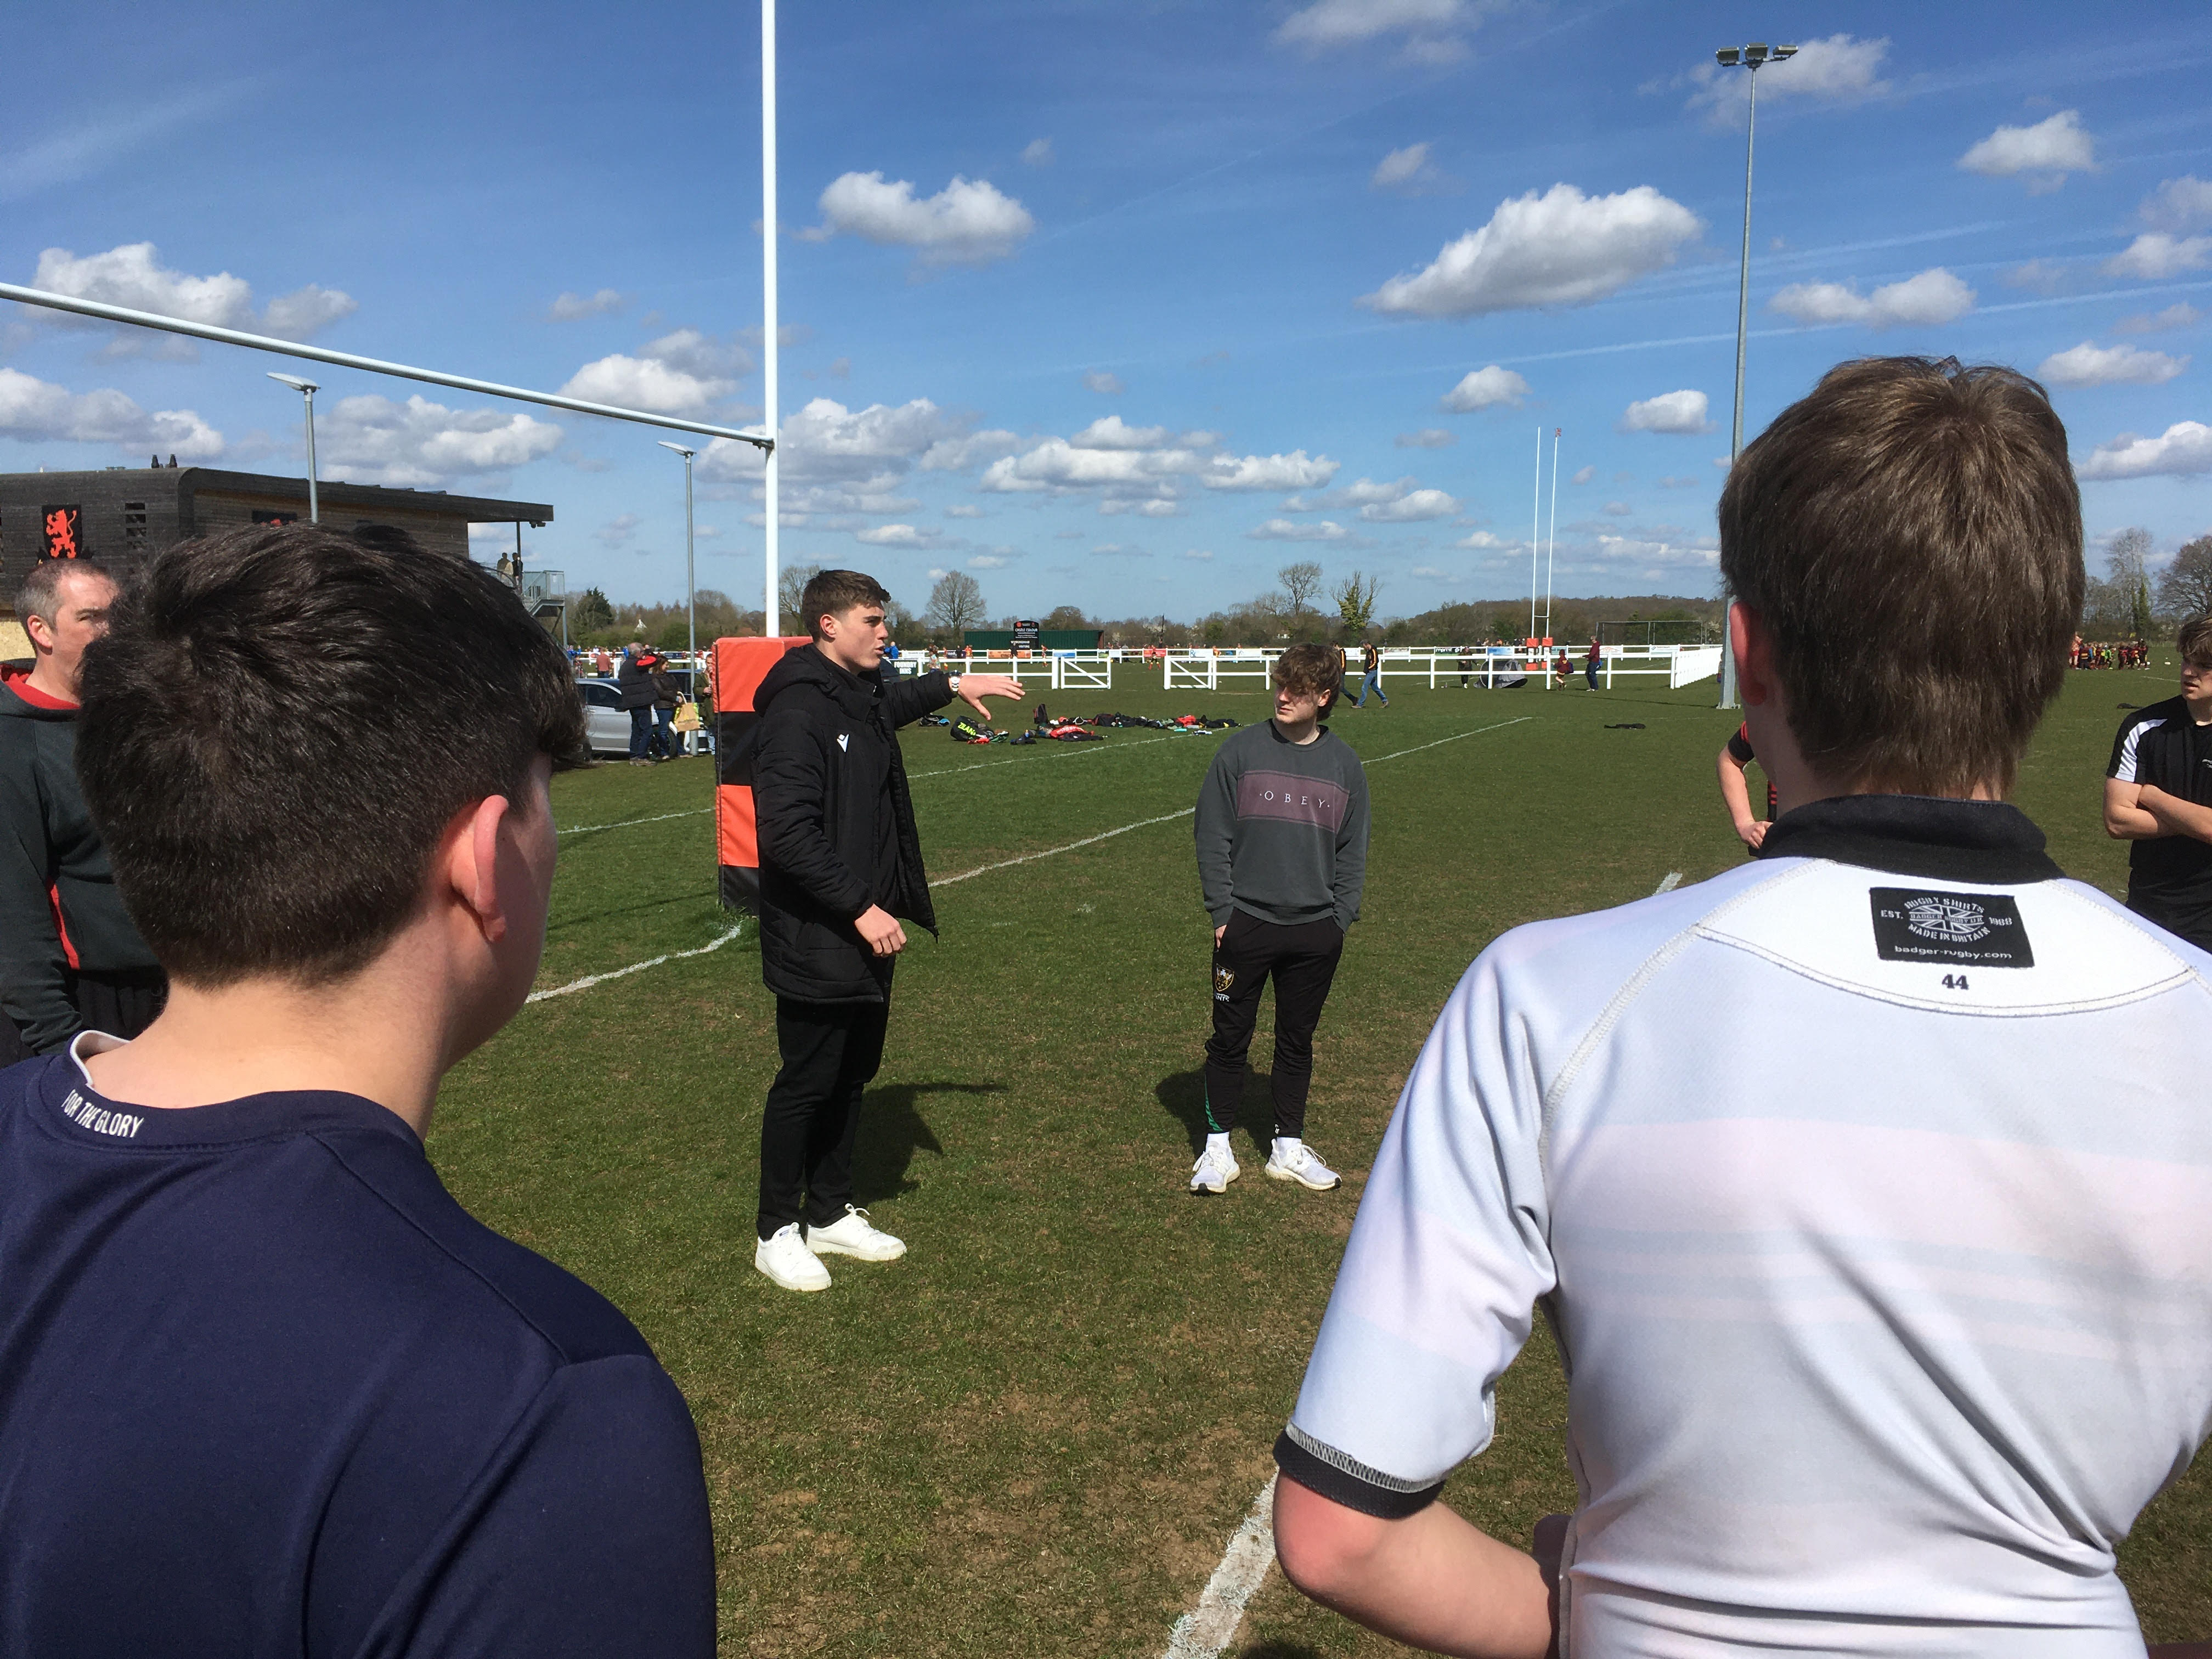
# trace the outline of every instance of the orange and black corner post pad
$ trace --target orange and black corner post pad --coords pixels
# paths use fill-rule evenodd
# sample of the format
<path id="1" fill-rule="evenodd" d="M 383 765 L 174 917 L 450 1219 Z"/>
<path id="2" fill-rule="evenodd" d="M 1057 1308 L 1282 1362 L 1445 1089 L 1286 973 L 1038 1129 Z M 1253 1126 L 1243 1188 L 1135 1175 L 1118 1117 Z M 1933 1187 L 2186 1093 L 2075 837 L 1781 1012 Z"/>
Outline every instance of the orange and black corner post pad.
<path id="1" fill-rule="evenodd" d="M 769 672 L 787 650 L 811 643 L 808 636 L 772 638 L 730 636 L 715 640 L 714 647 L 717 782 L 715 808 L 720 899 L 725 908 L 758 913 L 760 885 L 757 819 L 752 786 L 754 749 L 759 719 L 754 707 L 755 692 Z"/>

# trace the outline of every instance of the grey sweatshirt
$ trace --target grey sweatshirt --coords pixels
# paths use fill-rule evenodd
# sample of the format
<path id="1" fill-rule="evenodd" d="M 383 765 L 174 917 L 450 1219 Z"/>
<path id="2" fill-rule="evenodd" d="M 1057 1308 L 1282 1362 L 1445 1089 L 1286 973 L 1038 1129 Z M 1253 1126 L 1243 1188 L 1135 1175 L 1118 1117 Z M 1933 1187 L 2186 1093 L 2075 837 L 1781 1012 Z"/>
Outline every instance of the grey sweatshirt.
<path id="1" fill-rule="evenodd" d="M 1224 925 L 1237 909 L 1268 921 L 1292 926 L 1331 915 L 1346 928 L 1358 915 L 1369 831 L 1368 792 L 1363 769 L 1351 747 L 1323 726 L 1312 744 L 1299 746 L 1282 738 L 1272 720 L 1234 732 L 1218 750 L 1199 796 L 1194 823 L 1197 854 L 1204 903 L 1215 925 Z"/>

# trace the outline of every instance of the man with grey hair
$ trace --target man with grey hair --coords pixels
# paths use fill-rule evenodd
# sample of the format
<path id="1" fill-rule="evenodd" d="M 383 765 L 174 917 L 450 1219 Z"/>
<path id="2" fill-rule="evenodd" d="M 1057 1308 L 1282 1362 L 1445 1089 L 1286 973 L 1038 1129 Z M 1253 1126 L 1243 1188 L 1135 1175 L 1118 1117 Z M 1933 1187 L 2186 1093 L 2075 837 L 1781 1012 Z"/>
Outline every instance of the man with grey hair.
<path id="1" fill-rule="evenodd" d="M 106 631 L 117 584 L 104 569 L 72 560 L 42 560 L 33 566 L 16 597 L 16 612 L 36 654 L 0 669 L 0 1065 L 58 1050 L 87 1028 L 131 1039 L 152 1021 L 166 995 L 166 979 L 116 893 L 106 853 L 79 792 L 73 759 L 80 665 L 86 647 Z"/>

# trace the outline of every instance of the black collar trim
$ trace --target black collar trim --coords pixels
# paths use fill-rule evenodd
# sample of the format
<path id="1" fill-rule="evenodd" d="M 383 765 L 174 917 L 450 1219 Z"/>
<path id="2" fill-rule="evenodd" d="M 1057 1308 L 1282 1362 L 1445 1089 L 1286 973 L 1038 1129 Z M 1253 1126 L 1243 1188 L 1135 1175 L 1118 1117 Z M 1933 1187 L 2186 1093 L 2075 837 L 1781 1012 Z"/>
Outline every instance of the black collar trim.
<path id="1" fill-rule="evenodd" d="M 2022 811 L 2009 804 L 1905 795 L 1867 794 L 1813 802 L 1786 813 L 1771 827 L 1756 854 L 1761 858 L 1806 857 L 1935 879 L 2017 884 L 2063 878 L 2064 872 L 2046 854 L 2045 835 Z"/>

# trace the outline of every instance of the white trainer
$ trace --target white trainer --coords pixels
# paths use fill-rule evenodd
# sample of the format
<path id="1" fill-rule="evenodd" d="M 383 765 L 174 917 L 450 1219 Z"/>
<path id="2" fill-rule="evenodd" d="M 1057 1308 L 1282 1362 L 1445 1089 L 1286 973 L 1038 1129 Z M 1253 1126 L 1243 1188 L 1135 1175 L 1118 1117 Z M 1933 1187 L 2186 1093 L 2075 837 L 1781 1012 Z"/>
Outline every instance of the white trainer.
<path id="1" fill-rule="evenodd" d="M 1340 1177 L 1326 1165 L 1301 1139 L 1279 1137 L 1274 1139 L 1265 1172 L 1270 1178 L 1295 1182 L 1310 1189 L 1319 1191 L 1333 1190 L 1340 1185 Z"/>
<path id="2" fill-rule="evenodd" d="M 1192 1193 L 1218 1195 L 1225 1192 L 1227 1186 L 1239 1177 L 1241 1171 L 1231 1152 L 1208 1145 L 1194 1164 L 1189 1187 Z"/>
<path id="3" fill-rule="evenodd" d="M 902 1241 L 873 1226 L 866 1210 L 848 1204 L 844 1216 L 827 1228 L 806 1228 L 805 1248 L 817 1255 L 835 1254 L 849 1255 L 870 1261 L 891 1261 L 903 1256 L 907 1249 Z"/>
<path id="4" fill-rule="evenodd" d="M 782 1288 L 803 1292 L 826 1290 L 833 1281 L 827 1269 L 801 1239 L 799 1224 L 793 1223 L 781 1228 L 769 1239 L 757 1243 L 755 1267 Z"/>

